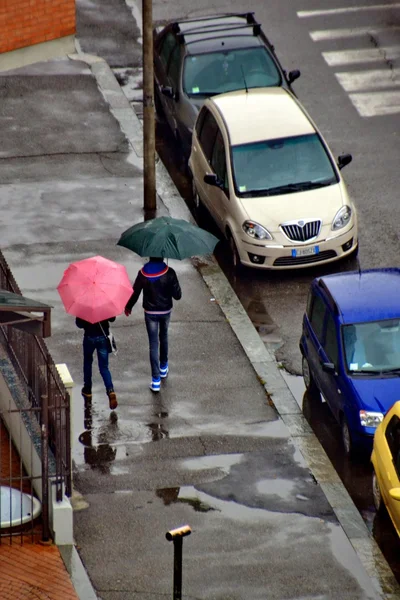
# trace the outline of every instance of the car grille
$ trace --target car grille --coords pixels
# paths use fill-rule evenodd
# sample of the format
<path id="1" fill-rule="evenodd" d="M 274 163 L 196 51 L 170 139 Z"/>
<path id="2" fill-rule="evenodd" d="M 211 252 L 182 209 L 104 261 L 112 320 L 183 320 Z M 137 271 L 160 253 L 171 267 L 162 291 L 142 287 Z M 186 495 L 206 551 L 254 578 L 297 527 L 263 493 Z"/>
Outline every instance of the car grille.
<path id="1" fill-rule="evenodd" d="M 321 252 L 317 254 L 306 256 L 301 257 L 297 257 L 287 256 L 278 258 L 274 261 L 273 266 L 291 266 L 295 267 L 299 265 L 302 265 L 315 263 L 337 257 L 337 253 L 333 250 L 327 250 Z"/>
<path id="2" fill-rule="evenodd" d="M 321 222 L 319 219 L 314 221 L 298 221 L 281 225 L 282 230 L 288 239 L 292 241 L 301 242 L 305 242 L 309 241 L 314 238 L 318 237 L 321 227 Z"/>

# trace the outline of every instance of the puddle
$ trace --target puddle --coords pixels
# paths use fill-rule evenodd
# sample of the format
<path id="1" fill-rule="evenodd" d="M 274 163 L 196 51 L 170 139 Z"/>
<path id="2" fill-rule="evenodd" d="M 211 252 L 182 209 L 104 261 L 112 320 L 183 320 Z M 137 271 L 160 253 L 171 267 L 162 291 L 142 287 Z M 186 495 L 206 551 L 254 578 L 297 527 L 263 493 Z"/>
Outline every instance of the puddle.
<path id="1" fill-rule="evenodd" d="M 216 455 L 194 458 L 185 459 L 182 463 L 183 467 L 191 471 L 199 471 L 211 469 L 217 469 L 227 474 L 229 473 L 232 466 L 240 463 L 243 458 L 244 454 L 230 454 L 226 455 Z"/>

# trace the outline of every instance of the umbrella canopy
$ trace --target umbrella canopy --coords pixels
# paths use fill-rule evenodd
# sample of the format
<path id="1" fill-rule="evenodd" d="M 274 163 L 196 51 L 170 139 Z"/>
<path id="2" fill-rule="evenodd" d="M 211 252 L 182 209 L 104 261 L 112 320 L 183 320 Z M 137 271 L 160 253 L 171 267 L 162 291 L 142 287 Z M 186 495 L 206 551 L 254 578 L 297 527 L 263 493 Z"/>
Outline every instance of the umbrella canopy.
<path id="1" fill-rule="evenodd" d="M 212 253 L 219 239 L 212 234 L 187 221 L 166 217 L 161 217 L 136 224 L 123 232 L 117 244 L 133 251 L 143 257 L 161 257 L 181 260 L 188 257 Z"/>
<path id="2" fill-rule="evenodd" d="M 91 323 L 95 323 L 118 315 L 122 313 L 126 304 L 132 293 L 132 286 L 124 266 L 101 256 L 96 256 L 69 264 L 57 288 L 66 310 L 70 314 L 83 319 Z"/>

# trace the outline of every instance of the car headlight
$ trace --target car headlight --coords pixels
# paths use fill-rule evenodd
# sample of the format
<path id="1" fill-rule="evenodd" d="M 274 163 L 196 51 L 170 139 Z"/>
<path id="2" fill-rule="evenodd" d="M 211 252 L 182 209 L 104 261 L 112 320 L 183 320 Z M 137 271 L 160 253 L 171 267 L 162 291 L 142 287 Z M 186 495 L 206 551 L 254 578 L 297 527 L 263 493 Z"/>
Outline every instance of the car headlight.
<path id="1" fill-rule="evenodd" d="M 245 221 L 242 226 L 245 233 L 254 239 L 261 240 L 265 239 L 269 240 L 273 239 L 271 235 L 265 228 L 258 224 L 252 221 Z"/>
<path id="2" fill-rule="evenodd" d="M 383 414 L 379 412 L 375 412 L 360 410 L 359 414 L 360 418 L 360 422 L 362 426 L 367 427 L 371 427 L 375 428 L 382 422 L 383 418 Z"/>
<path id="3" fill-rule="evenodd" d="M 350 222 L 352 214 L 352 210 L 349 206 L 345 205 L 338 211 L 333 221 L 332 226 L 332 230 L 337 230 L 342 228 L 346 226 Z"/>

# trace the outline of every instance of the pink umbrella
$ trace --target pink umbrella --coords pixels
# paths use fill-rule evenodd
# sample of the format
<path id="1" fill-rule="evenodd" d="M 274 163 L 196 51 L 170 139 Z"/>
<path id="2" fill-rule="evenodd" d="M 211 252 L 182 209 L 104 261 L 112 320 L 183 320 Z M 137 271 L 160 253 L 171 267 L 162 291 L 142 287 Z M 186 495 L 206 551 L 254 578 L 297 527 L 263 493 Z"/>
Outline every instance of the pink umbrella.
<path id="1" fill-rule="evenodd" d="M 70 264 L 66 270 L 57 288 L 66 310 L 70 314 L 81 318 L 91 323 L 95 323 L 121 314 L 133 291 L 125 266 L 100 256 L 95 256 Z"/>

